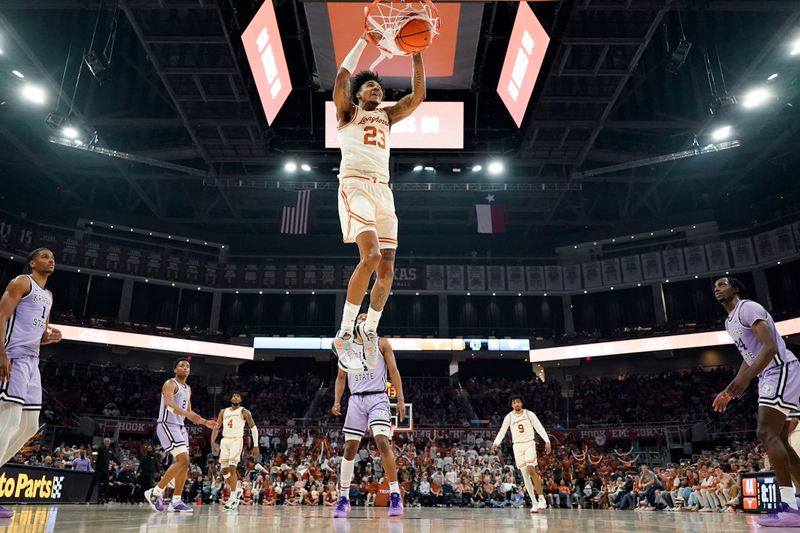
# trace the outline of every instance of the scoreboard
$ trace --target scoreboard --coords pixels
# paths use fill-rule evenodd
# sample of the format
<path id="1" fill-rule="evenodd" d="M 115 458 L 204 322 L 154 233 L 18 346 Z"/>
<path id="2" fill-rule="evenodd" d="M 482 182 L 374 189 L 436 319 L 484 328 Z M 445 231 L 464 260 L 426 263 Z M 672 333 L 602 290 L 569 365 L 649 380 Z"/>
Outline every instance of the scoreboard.
<path id="1" fill-rule="evenodd" d="M 757 513 L 767 513 L 775 511 L 780 501 L 780 494 L 776 480 L 773 472 L 750 472 L 741 474 L 740 485 L 742 501 L 742 507 L 744 512 Z"/>

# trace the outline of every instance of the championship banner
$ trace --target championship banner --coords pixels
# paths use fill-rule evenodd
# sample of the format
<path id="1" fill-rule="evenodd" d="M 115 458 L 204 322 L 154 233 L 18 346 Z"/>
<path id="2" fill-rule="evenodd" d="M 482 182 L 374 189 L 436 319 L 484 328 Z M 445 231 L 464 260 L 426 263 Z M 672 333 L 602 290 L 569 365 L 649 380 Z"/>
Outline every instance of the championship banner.
<path id="1" fill-rule="evenodd" d="M 621 283 L 620 260 L 615 258 L 613 259 L 609 259 L 601 261 L 602 267 L 603 284 L 606 286 L 613 286 Z"/>
<path id="2" fill-rule="evenodd" d="M 304 265 L 302 272 L 301 286 L 304 288 L 310 288 L 314 289 L 318 287 L 319 284 L 318 267 L 317 265 Z"/>
<path id="3" fill-rule="evenodd" d="M 255 264 L 245 264 L 244 267 L 242 282 L 242 286 L 248 288 L 258 287 L 262 287 L 264 285 L 260 285 L 259 272 L 259 265 Z"/>
<path id="4" fill-rule="evenodd" d="M 569 291 L 579 290 L 582 286 L 581 281 L 580 265 L 566 265 L 562 267 L 563 273 L 564 290 Z"/>
<path id="5" fill-rule="evenodd" d="M 664 273 L 666 277 L 686 275 L 686 267 L 684 261 L 683 250 L 679 248 L 677 249 L 671 249 L 662 251 L 662 255 L 664 264 Z"/>
<path id="6" fill-rule="evenodd" d="M 178 281 L 183 279 L 181 273 L 183 262 L 181 257 L 176 254 L 167 254 L 165 260 L 166 279 L 170 281 Z"/>
<path id="7" fill-rule="evenodd" d="M 186 282 L 193 283 L 200 283 L 200 271 L 201 263 L 199 259 L 191 257 L 186 258 L 186 268 L 184 274 L 184 278 Z"/>
<path id="8" fill-rule="evenodd" d="M 208 286 L 217 286 L 218 282 L 219 263 L 214 261 L 209 261 L 204 264 L 203 271 L 203 279 L 204 283 Z"/>
<path id="9" fill-rule="evenodd" d="M 452 291 L 465 291 L 465 273 L 464 266 L 460 265 L 447 265 L 446 269 L 447 275 L 447 290 Z"/>
<path id="10" fill-rule="evenodd" d="M 754 236 L 753 241 L 759 262 L 764 263 L 774 261 L 777 257 L 777 251 L 774 245 L 773 239 L 770 238 L 770 232 L 764 232 Z"/>
<path id="11" fill-rule="evenodd" d="M 743 238 L 730 241 L 731 249 L 736 268 L 755 265 L 756 263 L 755 255 L 752 240 L 748 237 Z"/>
<path id="12" fill-rule="evenodd" d="M 88 490 L 92 487 L 93 473 L 50 468 L 10 464 L 0 468 L 0 495 L 3 503 L 49 504 L 66 503 L 97 503 L 97 485 L 90 496 Z"/>
<path id="13" fill-rule="evenodd" d="M 620 258 L 623 279 L 625 283 L 639 282 L 642 281 L 642 271 L 640 258 L 637 254 L 633 256 L 628 256 Z"/>
<path id="14" fill-rule="evenodd" d="M 545 289 L 544 269 L 542 266 L 527 266 L 525 267 L 527 283 L 527 287 L 529 291 L 540 291 Z"/>
<path id="15" fill-rule="evenodd" d="M 334 289 L 337 285 L 337 273 L 334 265 L 326 264 L 321 267 L 320 272 L 320 288 L 325 289 Z"/>
<path id="16" fill-rule="evenodd" d="M 222 266 L 221 278 L 219 282 L 221 286 L 231 288 L 241 286 L 241 280 L 239 276 L 239 265 L 229 263 Z"/>
<path id="17" fill-rule="evenodd" d="M 426 268 L 426 284 L 428 290 L 438 290 L 443 291 L 445 288 L 445 270 L 443 265 L 428 265 Z"/>
<path id="18" fill-rule="evenodd" d="M 703 245 L 697 245 L 695 246 L 685 247 L 683 251 L 686 263 L 687 273 L 694 274 L 704 273 L 708 271 L 706 260 L 705 249 Z"/>
<path id="19" fill-rule="evenodd" d="M 486 287 L 485 278 L 485 267 L 481 265 L 467 265 L 467 290 L 484 291 Z"/>
<path id="20" fill-rule="evenodd" d="M 640 255 L 642 267 L 643 277 L 646 280 L 654 280 L 663 278 L 663 269 L 661 261 L 661 254 L 658 252 L 651 252 L 649 253 Z"/>
<path id="21" fill-rule="evenodd" d="M 591 288 L 600 287 L 602 284 L 601 269 L 601 265 L 599 261 L 595 261 L 582 264 L 584 287 Z"/>
<path id="22" fill-rule="evenodd" d="M 487 267 L 488 289 L 492 291 L 505 291 L 506 287 L 505 280 L 505 266 L 500 266 L 492 265 Z"/>
<path id="23" fill-rule="evenodd" d="M 774 241 L 774 245 L 779 258 L 786 257 L 795 253 L 796 251 L 796 242 L 793 235 L 793 230 L 791 225 L 786 225 L 775 229 L 770 232 L 770 236 Z"/>
<path id="24" fill-rule="evenodd" d="M 506 266 L 506 273 L 508 290 L 513 291 L 525 291 L 525 280 L 524 267 L 520 266 Z"/>
<path id="25" fill-rule="evenodd" d="M 564 289 L 564 286 L 562 274 L 562 267 L 557 265 L 545 265 L 545 288 L 548 290 L 555 290 L 560 291 Z"/>
<path id="26" fill-rule="evenodd" d="M 705 244 L 706 253 L 708 261 L 708 266 L 711 271 L 720 271 L 730 268 L 730 261 L 726 242 L 720 242 L 716 243 Z"/>
<path id="27" fill-rule="evenodd" d="M 423 270 L 422 267 L 416 266 L 395 266 L 394 273 L 393 289 L 405 290 L 416 289 L 425 289 L 425 279 L 422 274 Z"/>

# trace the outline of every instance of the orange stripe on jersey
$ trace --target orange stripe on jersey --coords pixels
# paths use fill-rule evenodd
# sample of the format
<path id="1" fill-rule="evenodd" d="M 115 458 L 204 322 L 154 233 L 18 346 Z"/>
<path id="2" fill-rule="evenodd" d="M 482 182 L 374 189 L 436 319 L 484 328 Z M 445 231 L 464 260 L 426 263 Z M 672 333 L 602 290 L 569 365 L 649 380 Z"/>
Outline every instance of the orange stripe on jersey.
<path id="1" fill-rule="evenodd" d="M 345 206 L 346 212 L 347 210 L 348 215 L 357 221 L 367 225 L 375 225 L 375 220 L 369 220 L 355 213 L 350 209 L 348 200 L 345 192 L 342 189 L 341 193 Z"/>
<path id="2" fill-rule="evenodd" d="M 380 184 L 388 185 L 388 181 L 386 182 L 381 181 L 376 178 L 372 177 L 356 175 L 345 175 L 347 176 L 342 176 L 341 180 L 351 178 L 364 180 L 367 181 Z"/>
<path id="3" fill-rule="evenodd" d="M 345 124 L 337 127 L 337 130 L 340 130 L 346 127 L 354 122 L 358 112 L 359 107 L 354 104 L 350 104 L 355 108 L 355 112 L 353 112 L 351 120 L 349 121 Z"/>
<path id="4" fill-rule="evenodd" d="M 385 242 L 397 244 L 398 241 L 394 239 L 389 238 L 379 237 L 379 242 Z"/>

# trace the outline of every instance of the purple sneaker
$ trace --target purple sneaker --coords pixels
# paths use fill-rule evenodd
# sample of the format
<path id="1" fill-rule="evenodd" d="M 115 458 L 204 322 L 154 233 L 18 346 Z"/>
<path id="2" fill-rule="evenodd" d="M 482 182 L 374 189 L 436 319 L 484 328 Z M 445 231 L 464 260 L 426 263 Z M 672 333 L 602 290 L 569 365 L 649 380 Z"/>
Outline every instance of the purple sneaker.
<path id="1" fill-rule="evenodd" d="M 334 512 L 334 518 L 346 518 L 348 513 L 351 511 L 351 507 L 349 499 L 343 496 L 339 498 L 336 508 Z"/>
<path id="2" fill-rule="evenodd" d="M 786 503 L 781 502 L 776 511 L 763 518 L 754 521 L 759 525 L 765 527 L 800 527 L 800 510 L 792 509 Z"/>
<path id="3" fill-rule="evenodd" d="M 0 507 L 0 519 L 5 519 L 14 517 L 13 516 L 13 511 L 10 509 L 4 508 L 1 504 Z"/>
<path id="4" fill-rule="evenodd" d="M 168 509 L 169 511 L 178 512 L 189 513 L 193 512 L 193 509 L 187 505 L 181 500 L 177 502 L 174 501 L 170 501 Z"/>
<path id="5" fill-rule="evenodd" d="M 390 502 L 388 514 L 389 517 L 398 516 L 403 516 L 403 507 L 402 500 L 400 494 L 396 493 L 390 493 Z"/>
<path id="6" fill-rule="evenodd" d="M 163 500 L 161 496 L 157 496 L 153 494 L 153 489 L 150 489 L 146 491 L 145 490 L 144 494 L 146 501 L 154 511 L 160 512 L 164 510 Z"/>

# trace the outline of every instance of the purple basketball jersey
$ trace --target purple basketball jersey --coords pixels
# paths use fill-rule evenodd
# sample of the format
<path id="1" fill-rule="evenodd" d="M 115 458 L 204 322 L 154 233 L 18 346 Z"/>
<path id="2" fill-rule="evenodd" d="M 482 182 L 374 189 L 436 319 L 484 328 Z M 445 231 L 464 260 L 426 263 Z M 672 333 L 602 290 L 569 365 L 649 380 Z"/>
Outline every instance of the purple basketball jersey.
<path id="1" fill-rule="evenodd" d="M 759 375 L 764 374 L 787 363 L 798 360 L 794 354 L 786 348 L 785 342 L 777 330 L 773 319 L 763 306 L 756 302 L 749 300 L 740 300 L 725 322 L 726 329 L 747 365 L 752 365 L 763 346 L 756 336 L 752 329 L 752 325 L 761 319 L 766 322 L 777 347 L 777 352 L 769 363 Z"/>
<path id="2" fill-rule="evenodd" d="M 381 356 L 377 358 L 377 363 L 375 368 L 369 369 L 365 367 L 362 372 L 347 373 L 348 388 L 352 394 L 370 392 L 382 392 L 386 391 L 387 373 L 387 369 L 385 361 L 381 352 Z M 357 343 L 353 343 L 353 351 L 363 359 L 363 345 Z"/>
<path id="3" fill-rule="evenodd" d="M 178 415 L 173 412 L 166 406 L 163 394 L 161 394 L 161 399 L 159 411 L 159 415 L 157 421 L 162 423 L 173 424 L 180 426 L 184 425 L 185 416 Z M 187 385 L 181 385 L 175 377 L 170 380 L 176 385 L 178 390 L 173 397 L 175 404 L 184 410 L 188 409 L 191 393 L 191 388 Z"/>
<path id="4" fill-rule="evenodd" d="M 44 333 L 52 304 L 52 295 L 49 291 L 40 287 L 29 275 L 31 288 L 27 295 L 21 298 L 13 314 L 7 322 L 5 349 L 9 359 L 25 357 L 39 357 L 41 339 Z"/>

